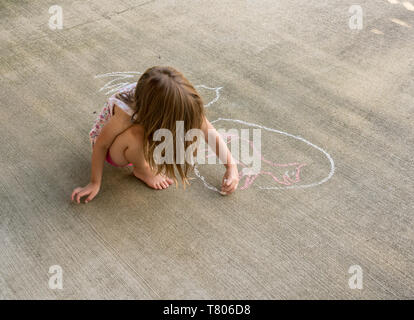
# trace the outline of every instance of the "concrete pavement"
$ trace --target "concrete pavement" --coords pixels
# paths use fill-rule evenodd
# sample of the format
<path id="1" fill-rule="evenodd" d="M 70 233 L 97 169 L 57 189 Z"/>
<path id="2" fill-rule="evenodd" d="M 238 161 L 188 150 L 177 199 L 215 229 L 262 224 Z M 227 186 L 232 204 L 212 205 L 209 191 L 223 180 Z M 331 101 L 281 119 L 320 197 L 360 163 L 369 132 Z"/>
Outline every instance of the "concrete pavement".
<path id="1" fill-rule="evenodd" d="M 351 30 L 348 25 L 350 2 L 338 1 L 118 1 L 41 1 L 33 2 L 0 1 L 0 105 L 0 298 L 5 299 L 161 299 L 300 299 L 395 299 L 414 298 L 413 166 L 414 64 L 414 12 L 407 3 L 392 4 L 388 1 L 360 1 L 364 17 L 362 30 Z M 246 188 L 229 197 L 223 197 L 210 188 L 219 186 L 223 168 L 216 166 L 200 166 L 199 171 L 206 183 L 196 177 L 188 189 L 153 191 L 131 176 L 129 170 L 105 166 L 102 189 L 96 199 L 87 205 L 75 205 L 68 200 L 73 188 L 88 183 L 91 157 L 88 133 L 96 116 L 107 96 L 101 89 L 112 77 L 94 77 L 105 73 L 124 72 L 116 83 L 135 81 L 139 72 L 153 65 L 171 65 L 184 73 L 199 89 L 206 102 L 215 101 L 207 108 L 207 114 L 217 127 L 261 127 L 263 133 L 262 154 L 272 164 L 291 164 L 286 173 L 293 179 L 301 163 L 300 180 L 289 187 L 264 174 L 249 184 L 243 179 L 240 185 Z M 48 285 L 51 265 L 60 265 L 63 271 L 63 290 L 51 290 Z M 363 270 L 363 290 L 350 289 L 348 269 L 355 264 Z M 51 30 L 48 26 L 52 4 L 63 8 L 63 29 Z M 282 181 L 286 168 L 265 163 L 263 168 Z"/>

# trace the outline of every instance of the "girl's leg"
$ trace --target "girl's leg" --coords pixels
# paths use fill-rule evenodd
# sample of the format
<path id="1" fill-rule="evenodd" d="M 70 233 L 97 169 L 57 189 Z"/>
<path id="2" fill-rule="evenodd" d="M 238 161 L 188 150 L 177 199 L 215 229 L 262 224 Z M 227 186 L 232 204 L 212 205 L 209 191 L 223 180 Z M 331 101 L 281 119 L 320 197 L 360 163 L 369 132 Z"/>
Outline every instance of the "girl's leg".
<path id="1" fill-rule="evenodd" d="M 144 182 L 150 187 L 156 189 L 164 189 L 174 182 L 173 180 L 162 175 L 155 175 L 150 168 L 143 155 L 143 132 L 141 126 L 134 125 L 118 136 L 114 141 L 109 150 L 111 158 L 117 165 L 124 166 L 130 163 L 133 163 L 133 172 L 135 176 Z"/>

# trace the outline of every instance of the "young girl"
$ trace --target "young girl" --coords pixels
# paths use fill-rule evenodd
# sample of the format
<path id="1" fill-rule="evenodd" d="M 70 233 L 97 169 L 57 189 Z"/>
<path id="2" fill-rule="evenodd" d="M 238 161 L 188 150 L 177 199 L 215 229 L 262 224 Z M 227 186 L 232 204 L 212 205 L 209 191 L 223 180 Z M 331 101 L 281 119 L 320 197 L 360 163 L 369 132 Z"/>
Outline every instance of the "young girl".
<path id="1" fill-rule="evenodd" d="M 109 164 L 117 167 L 132 166 L 134 175 L 153 189 L 165 189 L 174 182 L 177 184 L 176 169 L 185 187 L 188 182 L 188 175 L 192 165 L 186 162 L 184 164 L 168 163 L 157 164 L 153 156 L 154 150 L 160 142 L 153 139 L 154 132 L 161 128 L 170 130 L 173 134 L 175 147 L 176 121 L 184 121 L 185 132 L 191 129 L 200 129 L 203 133 L 206 140 L 215 152 L 219 155 L 219 150 L 225 150 L 220 156 L 226 168 L 222 184 L 222 194 L 230 194 L 237 188 L 239 177 L 236 163 L 223 140 L 205 116 L 203 101 L 195 89 L 183 75 L 172 67 L 161 67 L 157 66 L 148 69 L 140 78 L 136 84 L 131 84 L 109 98 L 90 133 L 92 148 L 92 163 L 90 183 L 84 187 L 75 188 L 70 198 L 78 203 L 82 197 L 87 196 L 85 203 L 91 201 L 98 193 L 101 185 L 103 168 L 105 159 Z M 193 142 L 185 141 L 185 148 Z"/>

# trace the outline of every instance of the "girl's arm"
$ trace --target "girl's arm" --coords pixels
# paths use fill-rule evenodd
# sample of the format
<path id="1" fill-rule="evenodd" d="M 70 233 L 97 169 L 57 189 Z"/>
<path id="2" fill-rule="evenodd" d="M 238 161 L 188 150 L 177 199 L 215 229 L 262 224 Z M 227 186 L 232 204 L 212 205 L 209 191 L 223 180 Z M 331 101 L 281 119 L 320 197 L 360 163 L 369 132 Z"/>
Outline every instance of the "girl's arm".
<path id="1" fill-rule="evenodd" d="M 227 145 L 211 123 L 205 117 L 201 129 L 203 132 L 205 140 L 220 159 L 224 164 L 226 171 L 223 177 L 221 192 L 223 194 L 229 194 L 235 191 L 237 188 L 239 180 L 239 176 L 237 167 L 237 163 L 231 154 L 230 150 L 228 149 Z M 209 140 L 209 134 L 211 138 Z"/>
<path id="2" fill-rule="evenodd" d="M 71 196 L 72 201 L 76 198 L 76 202 L 80 204 L 80 198 L 89 195 L 85 201 L 86 203 L 92 200 L 100 190 L 102 175 L 106 154 L 109 148 L 117 136 L 131 126 L 130 116 L 114 105 L 114 114 L 109 121 L 105 124 L 95 142 L 92 153 L 91 176 L 89 184 L 82 188 L 82 187 L 75 188 Z"/>

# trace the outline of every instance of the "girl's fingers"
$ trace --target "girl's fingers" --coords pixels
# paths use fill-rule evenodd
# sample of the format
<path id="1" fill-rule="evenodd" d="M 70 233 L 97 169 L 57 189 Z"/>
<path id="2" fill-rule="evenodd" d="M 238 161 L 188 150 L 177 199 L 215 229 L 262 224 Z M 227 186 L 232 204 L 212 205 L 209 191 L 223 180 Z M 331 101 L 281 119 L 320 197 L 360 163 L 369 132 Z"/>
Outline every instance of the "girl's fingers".
<path id="1" fill-rule="evenodd" d="M 233 193 L 237 188 L 237 184 L 238 186 L 237 182 L 234 186 L 232 186 L 231 191 L 230 189 L 228 193 Z"/>
<path id="2" fill-rule="evenodd" d="M 74 196 L 83 188 L 77 187 L 79 188 L 75 188 L 73 192 L 72 191 L 71 199 L 73 202 L 74 198 Z"/>
<path id="3" fill-rule="evenodd" d="M 237 180 L 233 180 L 231 184 L 232 185 L 227 186 L 223 186 L 222 191 L 228 194 L 234 192 L 236 189 L 238 185 L 238 181 Z"/>
<path id="4" fill-rule="evenodd" d="M 76 197 L 76 201 L 79 205 L 80 201 L 80 196 L 81 198 L 80 193 L 81 195 L 80 191 L 79 193 L 77 193 Z"/>
<path id="5" fill-rule="evenodd" d="M 227 188 L 229 189 L 225 189 L 224 192 L 227 194 L 229 194 L 233 192 L 232 188 Z"/>
<path id="6" fill-rule="evenodd" d="M 232 186 L 235 182 L 234 180 L 233 183 L 229 184 L 231 185 L 224 184 L 222 189 L 224 189 L 222 190 L 226 192 L 229 191 L 232 187 Z"/>
<path id="7" fill-rule="evenodd" d="M 90 201 L 96 196 L 97 192 L 92 192 L 87 198 L 85 201 L 85 203 L 88 203 Z"/>
<path id="8" fill-rule="evenodd" d="M 90 191 L 84 191 L 86 190 L 79 192 L 76 197 L 77 201 L 77 203 L 80 203 L 80 198 L 90 193 L 88 192 Z"/>

